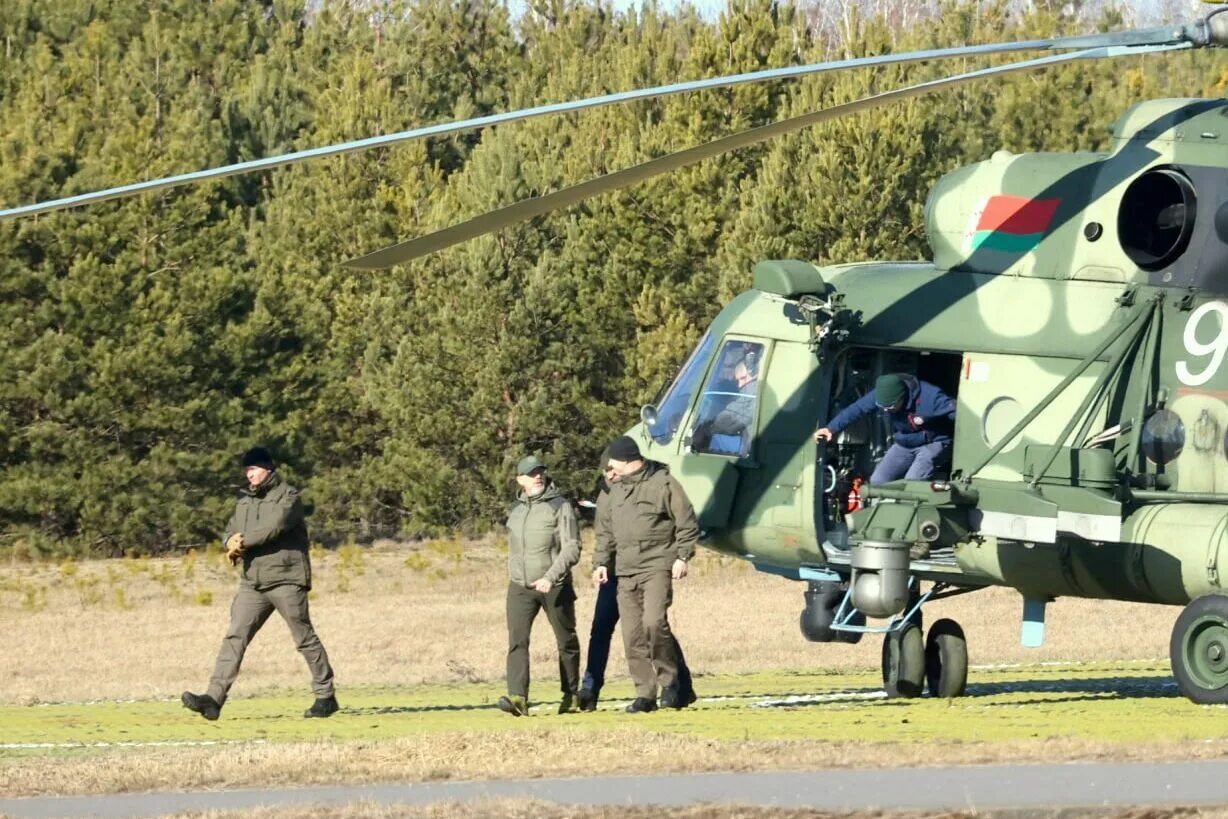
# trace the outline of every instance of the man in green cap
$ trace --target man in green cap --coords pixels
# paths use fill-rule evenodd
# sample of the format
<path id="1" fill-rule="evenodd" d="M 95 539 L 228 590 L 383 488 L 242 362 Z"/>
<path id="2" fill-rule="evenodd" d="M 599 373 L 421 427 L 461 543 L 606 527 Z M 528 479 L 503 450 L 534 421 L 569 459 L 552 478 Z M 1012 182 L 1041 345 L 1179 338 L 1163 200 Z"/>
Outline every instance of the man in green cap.
<path id="1" fill-rule="evenodd" d="M 307 717 L 328 717 L 339 709 L 334 690 L 334 675 L 326 652 L 310 621 L 308 602 L 311 579 L 308 532 L 298 491 L 281 479 L 270 451 L 263 447 L 253 447 L 244 454 L 241 461 L 249 487 L 242 489 L 223 540 L 230 565 L 242 565 L 239 587 L 231 606 L 231 617 L 206 694 L 182 693 L 181 704 L 209 720 L 216 720 L 238 673 L 249 643 L 275 610 L 286 621 L 292 636 L 311 673 L 315 702 L 303 715 Z"/>
<path id="2" fill-rule="evenodd" d="M 876 485 L 900 479 L 925 480 L 950 461 L 956 402 L 937 387 L 908 374 L 886 374 L 878 377 L 874 389 L 843 410 L 814 433 L 816 441 L 828 441 L 858 420 L 876 412 L 885 412 L 893 430 L 893 443 L 876 467 L 869 482 Z"/>
<path id="3" fill-rule="evenodd" d="M 509 580 L 506 605 L 509 645 L 507 657 L 507 677 L 508 695 L 499 699 L 498 708 L 515 716 L 527 715 L 530 672 L 529 649 L 532 626 L 539 611 L 543 609 L 554 631 L 558 648 L 562 697 L 559 714 L 573 710 L 579 687 L 580 649 L 575 622 L 575 594 L 570 572 L 581 556 L 577 518 L 571 505 L 548 475 L 544 462 L 530 454 L 518 462 L 516 481 L 520 490 L 507 521 L 509 540 Z"/>

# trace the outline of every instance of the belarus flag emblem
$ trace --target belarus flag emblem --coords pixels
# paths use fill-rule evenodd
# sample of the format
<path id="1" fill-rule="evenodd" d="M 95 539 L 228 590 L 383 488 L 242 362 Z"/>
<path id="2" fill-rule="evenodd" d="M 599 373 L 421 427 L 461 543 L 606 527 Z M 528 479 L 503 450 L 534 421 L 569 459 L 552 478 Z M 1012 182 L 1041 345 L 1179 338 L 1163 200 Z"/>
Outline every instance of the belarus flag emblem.
<path id="1" fill-rule="evenodd" d="M 995 195 L 988 198 L 982 206 L 973 212 L 970 221 L 971 230 L 967 234 L 969 252 L 983 249 L 1019 253 L 1024 253 L 1034 248 L 1048 232 L 1061 200 L 1057 198 L 1037 199 L 1007 195 Z"/>

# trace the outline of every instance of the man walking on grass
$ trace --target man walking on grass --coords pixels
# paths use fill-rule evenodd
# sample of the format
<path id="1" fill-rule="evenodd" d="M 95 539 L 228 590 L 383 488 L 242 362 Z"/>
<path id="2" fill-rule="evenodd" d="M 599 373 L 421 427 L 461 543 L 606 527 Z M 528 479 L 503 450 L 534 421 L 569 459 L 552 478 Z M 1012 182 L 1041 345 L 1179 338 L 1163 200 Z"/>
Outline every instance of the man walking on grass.
<path id="1" fill-rule="evenodd" d="M 619 621 L 617 563 L 612 557 L 613 565 L 606 564 L 607 570 L 606 581 L 599 585 L 590 632 L 586 668 L 578 698 L 579 709 L 583 711 L 595 711 L 603 687 L 613 633 Z M 671 638 L 677 661 L 677 678 L 676 691 L 667 690 L 662 693 L 662 700 L 687 705 L 697 701 L 691 675 L 680 645 L 671 630 Z M 603 513 L 608 507 L 610 487 L 618 481 L 618 473 L 609 465 L 609 448 L 601 455 L 601 471 L 595 508 L 594 525 L 601 519 L 609 520 Z"/>
<path id="2" fill-rule="evenodd" d="M 621 436 L 609 445 L 609 464 L 618 477 L 610 486 L 607 501 L 597 515 L 593 581 L 598 587 L 610 581 L 610 572 L 616 569 L 618 582 L 617 600 L 630 675 L 636 687 L 636 698 L 626 709 L 630 714 L 657 710 L 657 690 L 662 690 L 661 706 L 682 709 L 694 696 L 684 697 L 678 686 L 678 657 L 667 616 L 672 600 L 672 581 L 686 578 L 688 562 L 695 553 L 699 530 L 694 510 L 683 488 L 663 464 L 644 460 L 633 438 Z"/>
<path id="3" fill-rule="evenodd" d="M 292 636 L 311 673 L 315 702 L 303 715 L 307 717 L 328 717 L 339 709 L 334 693 L 333 674 L 326 652 L 311 623 L 308 606 L 311 577 L 308 534 L 298 490 L 283 481 L 270 452 L 264 447 L 253 447 L 241 457 L 248 487 L 242 490 L 223 540 L 230 565 L 242 564 L 239 586 L 231 606 L 230 620 L 206 694 L 182 693 L 182 705 L 209 720 L 216 720 L 238 674 L 247 646 L 275 610 L 286 621 Z"/>
<path id="4" fill-rule="evenodd" d="M 519 461 L 516 480 L 520 491 L 507 520 L 509 543 L 509 580 L 506 603 L 508 636 L 507 671 L 508 694 L 498 699 L 498 708 L 514 716 L 527 715 L 530 668 L 529 648 L 532 625 L 539 611 L 544 610 L 556 637 L 562 695 L 558 713 L 563 714 L 573 710 L 579 685 L 580 648 L 575 623 L 575 594 L 570 571 L 579 560 L 580 545 L 577 519 L 571 505 L 548 475 L 545 465 L 535 456 L 529 455 Z"/>

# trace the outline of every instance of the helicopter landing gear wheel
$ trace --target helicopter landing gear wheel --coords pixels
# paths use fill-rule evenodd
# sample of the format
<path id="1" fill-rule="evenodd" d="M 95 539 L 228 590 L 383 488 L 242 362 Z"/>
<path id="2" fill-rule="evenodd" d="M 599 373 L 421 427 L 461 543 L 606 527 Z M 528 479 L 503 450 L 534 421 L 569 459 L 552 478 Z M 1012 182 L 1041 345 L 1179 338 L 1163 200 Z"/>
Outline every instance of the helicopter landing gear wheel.
<path id="1" fill-rule="evenodd" d="M 854 644 L 860 641 L 862 632 L 837 631 L 832 628 L 836 613 L 847 591 L 839 588 L 827 589 L 813 586 L 804 593 L 806 603 L 799 617 L 799 624 L 804 637 L 810 642 L 840 642 Z M 855 612 L 848 622 L 852 625 L 863 626 L 865 622 L 865 615 L 859 612 Z"/>
<path id="2" fill-rule="evenodd" d="M 930 696 L 946 698 L 962 696 L 965 692 L 967 679 L 968 663 L 966 639 L 961 627 L 952 619 L 945 618 L 937 621 L 931 626 L 927 635 L 925 649 L 925 679 Z"/>
<path id="3" fill-rule="evenodd" d="M 882 653 L 882 674 L 884 688 L 889 698 L 912 698 L 921 696 L 925 677 L 925 656 L 921 629 L 911 622 L 907 622 L 900 630 L 887 633 L 884 637 Z"/>
<path id="4" fill-rule="evenodd" d="M 1199 704 L 1228 704 L 1228 594 L 1207 594 L 1190 602 L 1176 620 L 1170 642 L 1170 659 L 1173 672 L 1181 692 L 1192 701 Z"/>

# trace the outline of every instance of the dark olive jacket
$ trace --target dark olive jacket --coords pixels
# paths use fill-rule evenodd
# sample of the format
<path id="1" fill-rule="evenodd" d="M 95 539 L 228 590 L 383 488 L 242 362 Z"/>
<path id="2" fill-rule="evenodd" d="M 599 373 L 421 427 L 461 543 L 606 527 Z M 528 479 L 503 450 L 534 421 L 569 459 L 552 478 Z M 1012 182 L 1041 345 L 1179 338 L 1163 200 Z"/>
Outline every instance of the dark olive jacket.
<path id="1" fill-rule="evenodd" d="M 648 571 L 669 570 L 675 559 L 689 560 L 694 554 L 699 532 L 695 512 L 682 487 L 663 464 L 648 461 L 643 469 L 620 479 L 609 486 L 608 494 L 598 499 L 594 567 L 604 566 L 623 577 Z"/>
<path id="2" fill-rule="evenodd" d="M 242 579 L 260 590 L 290 583 L 311 589 L 311 569 L 308 551 L 309 541 L 302 502 L 298 490 L 283 481 L 274 471 L 259 487 L 241 489 L 234 513 L 223 537 L 223 545 L 235 532 L 242 533 L 244 542 Z"/>
<path id="3" fill-rule="evenodd" d="M 544 577 L 555 585 L 569 581 L 571 568 L 579 561 L 580 547 L 578 521 L 570 503 L 560 492 L 554 483 L 549 483 L 540 495 L 529 499 L 522 492 L 510 511 L 507 523 L 509 538 L 509 576 L 511 582 L 526 587 Z"/>

